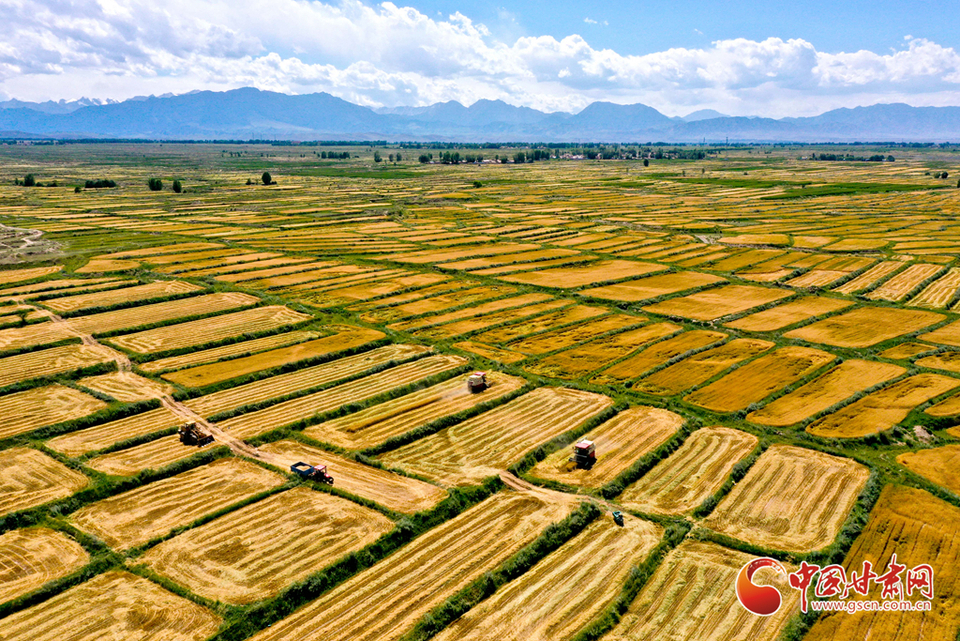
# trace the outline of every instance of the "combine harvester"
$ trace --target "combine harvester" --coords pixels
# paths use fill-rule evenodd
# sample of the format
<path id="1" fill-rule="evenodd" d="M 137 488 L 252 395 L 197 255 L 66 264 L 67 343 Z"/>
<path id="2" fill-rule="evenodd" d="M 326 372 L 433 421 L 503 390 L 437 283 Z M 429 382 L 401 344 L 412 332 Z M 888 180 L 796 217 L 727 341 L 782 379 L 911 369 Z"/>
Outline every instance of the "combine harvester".
<path id="1" fill-rule="evenodd" d="M 574 462 L 577 469 L 583 469 L 590 470 L 596 462 L 596 451 L 595 442 L 585 439 L 578 442 L 573 446 L 574 454 L 569 460 L 569 462 Z"/>
<path id="2" fill-rule="evenodd" d="M 180 442 L 185 445 L 192 446 L 202 447 L 214 442 L 214 438 L 212 434 L 203 429 L 195 423 L 188 423 L 180 426 L 178 433 Z"/>
<path id="3" fill-rule="evenodd" d="M 328 474 L 326 465 L 317 466 L 313 466 L 303 462 L 298 462 L 291 465 L 291 471 L 306 479 L 328 484 L 332 486 L 334 483 L 334 478 Z"/>
<path id="4" fill-rule="evenodd" d="M 472 393 L 478 393 L 484 391 L 488 386 L 486 376 L 486 372 L 481 372 L 477 371 L 470 375 L 467 380 L 467 389 Z"/>

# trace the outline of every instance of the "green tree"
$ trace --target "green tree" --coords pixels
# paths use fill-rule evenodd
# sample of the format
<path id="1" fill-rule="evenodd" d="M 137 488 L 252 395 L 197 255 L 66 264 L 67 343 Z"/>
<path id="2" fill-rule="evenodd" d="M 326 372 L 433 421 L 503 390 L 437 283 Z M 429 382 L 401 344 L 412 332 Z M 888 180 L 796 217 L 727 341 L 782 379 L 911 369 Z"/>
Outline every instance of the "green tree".
<path id="1" fill-rule="evenodd" d="M 649 167 L 649 159 L 644 159 L 643 163 L 644 167 Z"/>
<path id="2" fill-rule="evenodd" d="M 175 179 L 172 184 L 172 188 L 175 193 L 181 193 L 182 191 L 182 184 L 180 180 L 179 179 Z"/>
<path id="3" fill-rule="evenodd" d="M 271 185 L 273 182 L 272 177 L 270 173 L 265 171 L 262 175 L 261 179 L 264 185 Z"/>
<path id="4" fill-rule="evenodd" d="M 81 191 L 82 191 L 80 186 L 75 186 L 74 191 L 74 193 L 81 193 Z"/>
<path id="5" fill-rule="evenodd" d="M 374 154 L 373 158 L 375 163 L 379 163 L 383 160 L 379 151 L 375 151 Z"/>
<path id="6" fill-rule="evenodd" d="M 36 185 L 35 178 L 33 174 L 27 174 L 24 179 L 22 184 L 26 187 L 32 187 Z"/>
<path id="7" fill-rule="evenodd" d="M 402 157 L 400 153 L 397 153 L 396 156 L 396 162 L 398 162 L 398 163 L 402 161 Z"/>
<path id="8" fill-rule="evenodd" d="M 160 178 L 150 178 L 148 181 L 148 186 L 151 191 L 161 191 L 163 187 L 162 182 Z"/>

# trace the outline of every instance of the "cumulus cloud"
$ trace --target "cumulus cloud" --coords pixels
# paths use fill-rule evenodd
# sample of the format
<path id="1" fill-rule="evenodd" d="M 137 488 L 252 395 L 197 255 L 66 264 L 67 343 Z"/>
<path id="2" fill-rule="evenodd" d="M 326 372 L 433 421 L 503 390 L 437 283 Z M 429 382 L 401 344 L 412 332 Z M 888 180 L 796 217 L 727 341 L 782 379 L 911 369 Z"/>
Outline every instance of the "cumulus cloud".
<path id="1" fill-rule="evenodd" d="M 868 51 L 825 53 L 804 39 L 725 39 L 701 48 L 673 48 L 640 56 L 594 47 L 582 35 L 495 37 L 489 28 L 460 13 L 434 17 L 388 1 L 372 6 L 357 0 L 326 2 L 319 0 L 168 0 L 161 4 L 144 0 L 1 0 L 6 18 L 0 25 L 0 93 L 23 99 L 123 98 L 141 94 L 250 86 L 289 93 L 324 91 L 369 106 L 421 105 L 452 99 L 468 104 L 484 97 L 547 110 L 575 111 L 596 100 L 647 103 L 670 115 L 708 106 L 729 113 L 778 116 L 816 113 L 832 107 L 905 100 L 915 104 L 960 104 L 960 56 L 955 50 L 921 38 L 906 37 L 902 49 L 884 54 Z M 588 17 L 583 22 L 594 26 L 600 22 Z"/>

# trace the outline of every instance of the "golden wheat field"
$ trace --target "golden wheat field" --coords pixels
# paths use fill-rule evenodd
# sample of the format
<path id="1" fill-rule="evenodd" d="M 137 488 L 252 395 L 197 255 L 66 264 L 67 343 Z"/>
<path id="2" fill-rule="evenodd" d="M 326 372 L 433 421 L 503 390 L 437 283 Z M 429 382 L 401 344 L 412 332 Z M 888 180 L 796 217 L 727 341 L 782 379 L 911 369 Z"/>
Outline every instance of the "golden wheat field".
<path id="1" fill-rule="evenodd" d="M 960 192 L 954 147 L 933 145 L 580 145 L 334 144 L 84 142 L 0 146 L 0 596 L 0 640 L 206 641 L 552 639 L 727 641 L 781 638 L 799 609 L 797 594 L 769 569 L 757 581 L 781 587 L 783 606 L 773 617 L 753 616 L 738 603 L 734 584 L 741 567 L 756 556 L 775 555 L 791 571 L 804 555 L 826 550 L 850 569 L 869 559 L 878 568 L 891 557 L 934 566 L 938 589 L 932 613 L 829 614 L 789 639 L 955 639 L 960 623 L 954 590 L 960 435 Z M 583 469 L 570 459 L 581 439 L 594 443 L 595 461 Z M 484 160 L 449 164 L 436 160 L 456 148 Z M 534 162 L 494 162 L 522 151 L 542 151 Z M 28 171 L 57 188 L 16 185 Z M 115 179 L 116 188 L 84 188 L 87 178 Z M 146 181 L 158 175 L 167 187 L 150 192 Z M 866 150 L 893 161 L 858 161 Z M 169 190 L 176 175 L 187 192 Z"/>

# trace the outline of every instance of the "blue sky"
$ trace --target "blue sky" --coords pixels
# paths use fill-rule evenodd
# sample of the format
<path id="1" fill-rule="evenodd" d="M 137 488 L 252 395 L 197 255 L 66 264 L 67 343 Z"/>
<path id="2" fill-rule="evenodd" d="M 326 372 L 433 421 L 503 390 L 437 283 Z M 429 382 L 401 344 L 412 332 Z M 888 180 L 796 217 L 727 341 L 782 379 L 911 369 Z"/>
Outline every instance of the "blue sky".
<path id="1" fill-rule="evenodd" d="M 672 117 L 708 107 L 731 115 L 794 116 L 817 114 L 832 108 L 895 102 L 924 106 L 960 105 L 960 37 L 955 10 L 946 3 L 849 0 L 845 2 L 663 1 L 642 2 L 547 0 L 512 2 L 415 0 L 378 3 L 359 0 L 0 0 L 5 19 L 0 24 L 0 97 L 26 100 L 121 99 L 142 95 L 251 87 L 288 93 L 327 92 L 370 107 L 429 104 L 453 99 L 468 105 L 484 97 L 549 111 L 576 112 L 595 100 L 647 104 Z"/>

